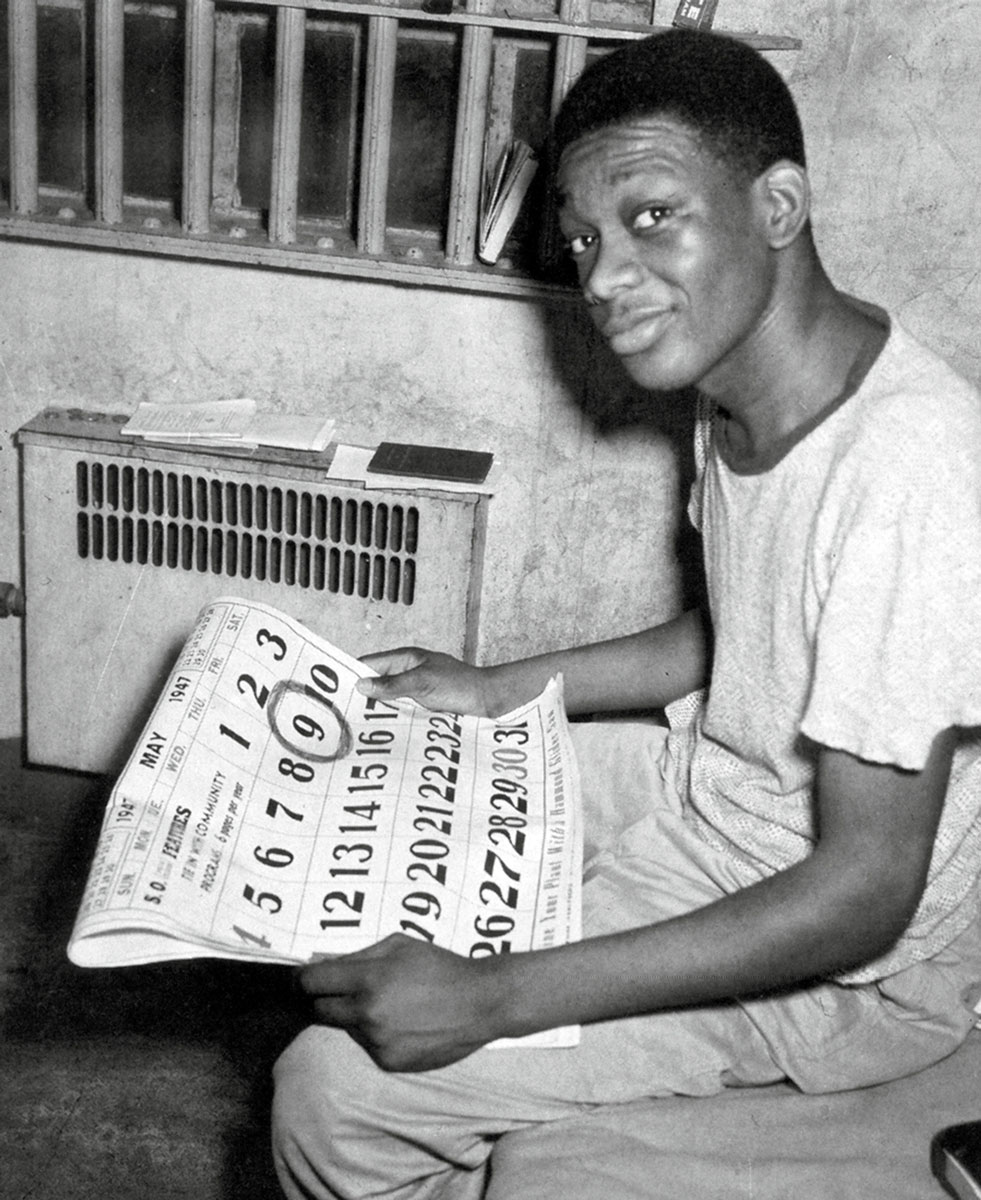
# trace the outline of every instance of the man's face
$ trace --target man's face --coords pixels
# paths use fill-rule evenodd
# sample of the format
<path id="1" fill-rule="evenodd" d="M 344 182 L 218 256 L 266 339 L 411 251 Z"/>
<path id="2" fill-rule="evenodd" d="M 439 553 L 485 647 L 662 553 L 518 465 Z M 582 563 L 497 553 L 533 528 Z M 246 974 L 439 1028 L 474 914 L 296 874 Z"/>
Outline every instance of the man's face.
<path id="1" fill-rule="evenodd" d="M 700 384 L 710 392 L 738 384 L 772 297 L 775 266 L 765 230 L 761 181 L 746 181 L 700 146 L 697 136 L 670 118 L 651 116 L 590 133 L 567 148 L 560 162 L 558 181 L 563 200 L 559 219 L 595 323 L 636 382 L 655 391 Z"/>

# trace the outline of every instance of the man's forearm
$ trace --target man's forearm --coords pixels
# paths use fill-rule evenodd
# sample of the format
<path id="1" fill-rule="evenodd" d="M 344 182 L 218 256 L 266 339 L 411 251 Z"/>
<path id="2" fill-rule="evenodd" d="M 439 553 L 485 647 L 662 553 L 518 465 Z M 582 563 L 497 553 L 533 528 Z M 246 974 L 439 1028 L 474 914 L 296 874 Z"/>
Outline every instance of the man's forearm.
<path id="1" fill-rule="evenodd" d="M 497 991 L 496 1036 L 515 1036 L 556 1025 L 619 1017 L 761 993 L 832 976 L 877 958 L 892 946 L 911 920 L 925 885 L 956 738 L 955 729 L 937 735 L 924 768 L 916 772 L 865 762 L 842 751 L 819 748 L 815 803 L 821 836 L 812 853 L 795 865 L 682 917 L 604 937 L 490 963 L 484 968 L 501 974 L 485 982 L 484 993 L 490 1002 Z"/>
<path id="2" fill-rule="evenodd" d="M 842 900 L 849 888 L 813 886 L 814 864 L 805 863 L 705 908 L 661 923 L 486 964 L 501 970 L 498 980 L 488 980 L 484 993 L 490 1003 L 497 990 L 496 1036 L 518 1036 L 554 1026 L 626 1017 L 757 994 L 805 983 L 852 967 L 884 951 L 897 933 L 888 905 L 878 904 L 859 887 L 854 888 L 855 903 Z"/>
<path id="3" fill-rule="evenodd" d="M 563 674 L 566 707 L 570 714 L 660 707 L 706 684 L 709 668 L 709 639 L 703 615 L 695 609 L 669 622 L 632 635 L 486 668 L 489 687 L 497 714 L 505 712 L 539 693 L 553 675 Z"/>

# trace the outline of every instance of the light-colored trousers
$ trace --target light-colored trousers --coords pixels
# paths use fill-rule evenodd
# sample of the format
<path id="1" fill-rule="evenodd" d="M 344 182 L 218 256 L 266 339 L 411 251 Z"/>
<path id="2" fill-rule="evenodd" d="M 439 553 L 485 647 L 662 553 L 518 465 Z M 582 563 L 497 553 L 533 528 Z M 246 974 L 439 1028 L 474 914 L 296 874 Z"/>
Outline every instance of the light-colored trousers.
<path id="1" fill-rule="evenodd" d="M 964 981 L 981 979 L 981 939 L 973 933 L 936 960 L 898 975 L 885 985 L 856 988 L 830 984 L 745 1004 L 723 1003 L 585 1026 L 578 1047 L 566 1049 L 485 1049 L 447 1067 L 423 1073 L 383 1073 L 346 1033 L 314 1025 L 296 1039 L 276 1064 L 272 1141 L 279 1180 L 289 1199 L 386 1200 L 504 1200 L 485 1170 L 494 1142 L 501 1133 L 577 1115 L 592 1107 L 667 1095 L 706 1096 L 730 1086 L 751 1086 L 788 1079 L 809 1091 L 841 1090 L 902 1076 L 940 1059 L 958 1046 L 973 1023 Z M 610 722 L 573 727 L 582 778 L 586 826 L 583 920 L 587 937 L 662 920 L 702 906 L 724 895 L 729 863 L 689 829 L 659 765 L 665 731 L 642 723 Z"/>

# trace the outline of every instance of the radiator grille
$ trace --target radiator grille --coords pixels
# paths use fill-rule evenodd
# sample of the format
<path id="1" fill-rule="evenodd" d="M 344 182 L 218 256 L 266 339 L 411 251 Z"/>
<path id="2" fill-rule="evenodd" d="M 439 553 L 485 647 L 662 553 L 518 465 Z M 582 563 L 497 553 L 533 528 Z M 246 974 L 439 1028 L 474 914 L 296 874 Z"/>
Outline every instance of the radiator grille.
<path id="1" fill-rule="evenodd" d="M 79 458 L 76 465 L 76 545 L 79 558 L 128 563 L 272 583 L 404 605 L 413 604 L 420 529 L 419 510 L 414 506 L 331 495 L 294 488 L 221 479 L 195 473 Z"/>
<path id="2" fill-rule="evenodd" d="M 468 660 L 476 657 L 487 497 L 444 488 L 366 487 L 362 480 L 328 476 L 333 457 L 320 453 L 134 443 L 119 432 L 125 416 L 48 408 L 17 432 L 22 468 L 24 574 L 28 613 L 24 623 L 27 755 L 31 763 L 108 773 L 121 769 L 202 607 L 222 595 L 282 609 L 358 658 L 402 645 L 430 645 Z"/>

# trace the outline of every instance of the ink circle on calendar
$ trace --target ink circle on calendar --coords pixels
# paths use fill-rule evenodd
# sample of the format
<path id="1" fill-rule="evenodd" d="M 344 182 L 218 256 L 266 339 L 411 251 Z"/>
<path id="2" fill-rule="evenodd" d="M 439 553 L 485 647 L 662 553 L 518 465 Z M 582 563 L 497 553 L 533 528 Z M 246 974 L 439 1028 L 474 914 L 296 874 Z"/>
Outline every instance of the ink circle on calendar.
<path id="1" fill-rule="evenodd" d="M 312 762 L 330 762 L 342 759 L 350 752 L 353 740 L 352 731 L 346 719 L 330 699 L 308 685 L 295 680 L 280 680 L 271 688 L 266 707 L 267 718 L 271 731 L 282 746 L 297 757 Z"/>

